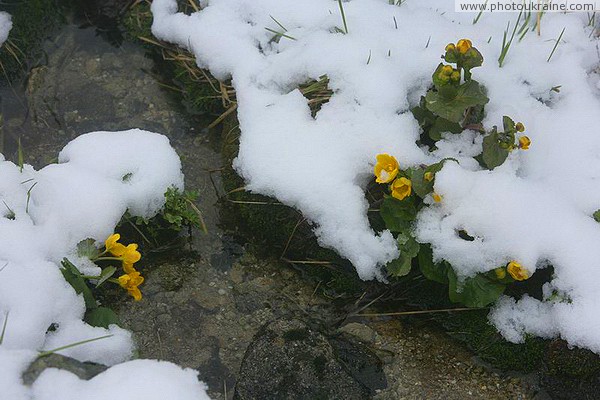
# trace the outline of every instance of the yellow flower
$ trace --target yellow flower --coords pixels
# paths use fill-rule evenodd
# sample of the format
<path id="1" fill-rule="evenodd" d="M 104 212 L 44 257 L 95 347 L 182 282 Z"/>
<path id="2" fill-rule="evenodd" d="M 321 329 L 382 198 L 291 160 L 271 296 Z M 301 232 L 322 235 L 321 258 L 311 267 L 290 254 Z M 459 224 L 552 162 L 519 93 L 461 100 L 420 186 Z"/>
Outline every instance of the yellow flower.
<path id="1" fill-rule="evenodd" d="M 524 125 L 520 122 L 516 123 L 515 127 L 518 132 L 523 132 L 525 129 Z"/>
<path id="2" fill-rule="evenodd" d="M 374 168 L 374 173 L 376 177 L 376 183 L 387 183 L 392 181 L 397 175 L 399 171 L 399 165 L 395 157 L 391 156 L 387 154 L 380 154 L 376 156 L 377 162 Z"/>
<path id="3" fill-rule="evenodd" d="M 133 264 L 141 259 L 141 254 L 137 251 L 138 245 L 134 243 L 132 244 L 127 245 L 129 246 L 124 247 L 124 251 L 120 256 L 122 259 L 124 264 Z"/>
<path id="4" fill-rule="evenodd" d="M 436 193 L 433 193 L 432 198 L 433 196 L 433 200 L 437 203 L 441 202 L 442 200 L 442 196 Z"/>
<path id="5" fill-rule="evenodd" d="M 127 290 L 128 293 L 137 301 L 141 300 L 142 296 L 141 292 L 138 287 L 144 282 L 144 279 L 139 272 L 135 271 L 124 275 L 123 275 L 118 278 L 118 282 L 120 286 Z"/>
<path id="6" fill-rule="evenodd" d="M 521 136 L 519 139 L 519 147 L 524 150 L 528 150 L 530 146 L 531 142 L 531 140 L 527 137 L 529 136 Z"/>
<path id="7" fill-rule="evenodd" d="M 461 54 L 465 54 L 472 46 L 472 42 L 468 39 L 462 39 L 457 42 L 456 47 L 459 51 Z"/>
<path id="8" fill-rule="evenodd" d="M 105 244 L 106 251 L 107 251 L 114 255 L 118 257 L 118 256 L 122 255 L 125 250 L 125 246 L 117 242 L 120 238 L 120 234 L 116 233 L 111 235 L 106 239 Z"/>
<path id="9" fill-rule="evenodd" d="M 412 184 L 410 180 L 404 177 L 400 177 L 393 182 L 391 186 L 391 193 L 393 197 L 399 200 L 402 200 L 407 197 L 411 195 L 411 188 Z"/>
<path id="10" fill-rule="evenodd" d="M 449 65 L 444 65 L 442 68 L 441 72 L 446 75 L 450 75 L 455 70 Z"/>
<path id="11" fill-rule="evenodd" d="M 134 272 L 136 272 L 136 270 L 134 267 L 133 263 L 129 263 L 123 262 L 122 265 L 124 271 L 128 274 Z"/>
<path id="12" fill-rule="evenodd" d="M 425 172 L 424 175 L 424 180 L 429 182 L 433 180 L 434 176 L 435 175 L 431 172 Z"/>
<path id="13" fill-rule="evenodd" d="M 527 279 L 529 278 L 529 274 L 527 270 L 520 264 L 515 261 L 511 261 L 507 266 L 507 270 L 509 274 L 510 274 L 512 278 L 518 281 L 522 281 Z"/>
<path id="14" fill-rule="evenodd" d="M 453 43 L 449 43 L 445 48 L 445 51 L 454 51 L 455 49 L 455 45 Z"/>
<path id="15" fill-rule="evenodd" d="M 498 279 L 504 279 L 506 276 L 506 271 L 504 268 L 500 267 L 498 269 L 497 267 L 494 271 L 497 278 Z"/>

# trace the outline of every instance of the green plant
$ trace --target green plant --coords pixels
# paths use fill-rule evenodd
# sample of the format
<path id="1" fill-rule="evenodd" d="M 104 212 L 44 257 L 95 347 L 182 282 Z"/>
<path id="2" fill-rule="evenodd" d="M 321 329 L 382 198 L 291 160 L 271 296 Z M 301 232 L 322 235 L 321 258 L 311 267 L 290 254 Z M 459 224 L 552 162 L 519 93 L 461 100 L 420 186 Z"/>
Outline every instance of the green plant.
<path id="1" fill-rule="evenodd" d="M 509 284 L 529 278 L 527 271 L 515 260 L 492 271 L 461 279 L 447 262 L 434 263 L 432 251 L 428 244 L 419 244 L 412 235 L 412 226 L 420 210 L 426 207 L 434 207 L 444 199 L 434 191 L 435 176 L 443 167 L 446 162 L 458 162 L 452 158 L 447 158 L 433 164 L 401 169 L 396 159 L 388 154 L 379 154 L 375 167 L 376 183 L 389 184 L 389 194 L 384 194 L 380 208 L 380 214 L 386 226 L 396 237 L 400 256 L 387 265 L 387 272 L 394 277 L 406 276 L 416 264 L 426 278 L 448 286 L 448 297 L 452 302 L 465 304 L 470 307 L 484 307 L 494 302 L 504 291 Z M 448 44 L 442 57 L 448 64 L 439 63 L 432 76 L 432 86 L 421 99 L 419 106 L 411 110 L 422 128 L 420 141 L 434 150 L 443 133 L 458 134 L 468 129 L 480 133 L 483 137 L 482 152 L 476 158 L 483 168 L 494 169 L 505 161 L 511 151 L 518 148 L 526 151 L 531 143 L 527 136 L 517 137 L 517 133 L 525 131 L 522 123 L 515 123 L 509 116 L 504 116 L 502 132 L 495 126 L 487 132 L 482 124 L 486 105 L 489 100 L 485 88 L 472 78 L 472 69 L 482 65 L 483 57 L 467 38 Z M 476 239 L 464 231 L 459 231 L 458 235 L 465 240 L 472 241 Z"/>

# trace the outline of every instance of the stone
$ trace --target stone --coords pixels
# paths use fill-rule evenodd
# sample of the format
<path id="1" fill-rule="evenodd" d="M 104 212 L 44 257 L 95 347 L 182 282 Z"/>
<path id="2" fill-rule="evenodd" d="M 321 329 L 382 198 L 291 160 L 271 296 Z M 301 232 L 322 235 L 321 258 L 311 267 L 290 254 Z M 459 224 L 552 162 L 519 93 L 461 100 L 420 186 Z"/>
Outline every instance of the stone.
<path id="1" fill-rule="evenodd" d="M 340 345 L 341 339 L 335 339 L 336 343 L 335 348 L 326 336 L 297 319 L 280 319 L 265 326 L 257 333 L 247 350 L 239 373 L 233 400 L 268 399 L 308 400 L 329 399 L 359 400 L 370 398 L 374 391 L 354 376 L 357 357 L 348 356 L 349 353 L 361 352 L 358 347 L 346 344 Z M 352 347 L 352 351 L 339 350 L 343 347 Z M 380 380 L 385 378 L 380 369 Z M 338 357 L 342 351 L 344 357 Z M 373 367 L 374 372 L 378 367 Z"/>
<path id="2" fill-rule="evenodd" d="M 72 358 L 55 353 L 35 359 L 29 366 L 22 375 L 23 383 L 30 386 L 42 373 L 44 371 L 49 368 L 55 368 L 65 370 L 71 372 L 81 379 L 88 380 L 105 371 L 108 367 L 104 365 L 90 362 L 81 362 Z"/>

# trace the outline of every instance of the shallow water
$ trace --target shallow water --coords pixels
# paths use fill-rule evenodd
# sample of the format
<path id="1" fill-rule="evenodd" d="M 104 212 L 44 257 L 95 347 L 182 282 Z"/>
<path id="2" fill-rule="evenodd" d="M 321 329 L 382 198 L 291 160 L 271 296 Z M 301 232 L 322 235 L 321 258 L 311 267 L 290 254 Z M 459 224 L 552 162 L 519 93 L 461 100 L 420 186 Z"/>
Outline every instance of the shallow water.
<path id="1" fill-rule="evenodd" d="M 187 115 L 160 79 L 153 62 L 137 44 L 125 42 L 118 48 L 99 37 L 94 29 L 80 29 L 75 25 L 67 25 L 44 45 L 47 61 L 32 69 L 24 82 L 0 90 L 3 119 L 3 152 L 8 159 L 15 159 L 17 138 L 21 140 L 26 162 L 39 168 L 54 160 L 62 147 L 78 135 L 89 131 L 139 128 L 166 134 L 182 159 L 187 189 L 198 190 L 201 195 L 198 203 L 208 227 L 208 235 L 196 231 L 187 247 L 167 254 L 144 258 L 139 265 L 146 277 L 143 302 L 135 303 L 124 296 L 111 305 L 117 308 L 124 327 L 134 331 L 140 357 L 164 359 L 197 369 L 215 399 L 233 398 L 235 382 L 261 368 L 265 375 L 278 375 L 283 371 L 269 371 L 269 358 L 243 363 L 247 348 L 258 348 L 260 340 L 254 337 L 269 322 L 296 319 L 305 324 L 318 346 L 303 337 L 288 341 L 269 343 L 278 362 L 294 346 L 304 346 L 304 354 L 318 354 L 324 358 L 325 372 L 314 362 L 319 373 L 340 385 L 337 393 L 329 392 L 328 398 L 359 398 L 400 399 L 531 398 L 520 379 L 509 379 L 484 369 L 472 360 L 472 355 L 432 326 L 413 326 L 394 319 L 361 319 L 348 317 L 349 310 L 355 310 L 362 300 L 350 299 L 339 305 L 322 296 L 317 289 L 322 282 L 307 278 L 276 260 L 256 258 L 244 243 L 235 240 L 235 221 L 223 224 L 220 217 L 219 194 L 223 193 L 219 173 L 222 166 L 218 135 L 202 130 L 211 120 Z M 351 397 L 342 394 L 342 387 L 356 388 Z M 325 390 L 337 390 L 315 380 L 314 386 L 322 385 Z M 252 389 L 252 382 L 244 381 L 244 387 Z M 289 338 L 289 332 L 282 332 L 282 337 Z M 365 285 L 365 293 L 374 285 Z"/>

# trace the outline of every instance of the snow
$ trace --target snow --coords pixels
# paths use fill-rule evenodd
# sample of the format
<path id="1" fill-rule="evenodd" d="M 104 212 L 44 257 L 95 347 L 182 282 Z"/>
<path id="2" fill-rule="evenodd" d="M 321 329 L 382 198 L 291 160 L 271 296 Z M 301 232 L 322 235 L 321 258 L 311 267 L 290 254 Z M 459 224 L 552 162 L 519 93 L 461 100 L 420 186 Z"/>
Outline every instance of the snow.
<path id="1" fill-rule="evenodd" d="M 0 318 L 0 324 L 7 322 L 6 330 L 0 350 L 0 385 L 5 399 L 90 398 L 94 395 L 120 399 L 137 398 L 139 392 L 148 393 L 148 398 L 207 398 L 193 371 L 182 369 L 172 364 L 146 360 L 124 363 L 132 357 L 134 348 L 131 333 L 115 325 L 107 329 L 89 326 L 82 321 L 85 311 L 84 301 L 65 280 L 58 269 L 63 256 L 80 265 L 75 253 L 77 243 L 89 237 L 102 242 L 110 235 L 126 210 L 137 216 L 152 217 L 164 204 L 164 193 L 171 185 L 183 189 L 183 177 L 179 158 L 165 136 L 136 129 L 119 132 L 96 132 L 82 135 L 67 145 L 59 155 L 58 164 L 51 164 L 37 171 L 27 164 L 21 168 L 0 155 Z M 43 379 L 32 388 L 25 388 L 20 381 L 20 375 L 39 350 L 49 350 L 81 341 L 106 336 L 110 337 L 67 349 L 59 352 L 82 361 L 91 361 L 116 366 L 89 382 L 83 382 L 63 371 L 48 371 L 42 375 Z M 148 378 L 147 389 L 141 390 L 138 384 L 114 385 L 122 380 L 118 371 Z M 82 272 L 98 275 L 99 268 L 88 262 Z M 56 330 L 47 333 L 48 328 L 54 324 Z"/>
<path id="2" fill-rule="evenodd" d="M 12 27 L 11 15 L 5 12 L 0 12 L 0 47 L 7 39 L 10 31 Z"/>
<path id="3" fill-rule="evenodd" d="M 546 337 L 561 336 L 570 343 L 600 352 L 600 246 L 600 226 L 591 216 L 600 206 L 600 98 L 598 39 L 593 35 L 585 14 L 548 13 L 542 17 L 541 36 L 530 31 L 520 42 L 516 37 L 501 69 L 498 64 L 503 34 L 509 21 L 512 29 L 518 14 L 483 14 L 477 24 L 473 24 L 474 14 L 453 12 L 452 1 L 406 1 L 400 6 L 389 5 L 387 0 L 355 0 L 343 2 L 349 34 L 334 33 L 334 28 L 343 26 L 337 1 L 221 0 L 203 2 L 204 9 L 189 16 L 177 12 L 176 0 L 155 0 L 152 5 L 154 33 L 158 38 L 178 44 L 194 53 L 198 64 L 222 80 L 231 77 L 237 96 L 241 133 L 239 155 L 233 164 L 251 191 L 271 196 L 300 210 L 313 224 L 321 245 L 332 248 L 351 261 L 362 279 L 382 278 L 381 267 L 399 254 L 390 232 L 374 232 L 368 222 L 364 188 L 372 178 L 372 165 L 378 153 L 394 154 L 403 168 L 454 156 L 460 163 L 448 162 L 436 178 L 435 190 L 444 200 L 421 211 L 414 229 L 420 243 L 431 243 L 435 259 L 450 261 L 461 279 L 517 260 L 531 273 L 552 264 L 555 271 L 552 281 L 546 284 L 546 295 L 542 301 L 527 297 L 517 301 L 503 297 L 489 318 L 510 341 L 521 341 L 525 332 Z M 532 141 L 530 151 L 514 151 L 502 167 L 483 172 L 472 157 L 481 151 L 481 140 L 471 132 L 447 136 L 432 154 L 414 144 L 420 129 L 408 109 L 425 93 L 445 44 L 469 37 L 485 57 L 484 66 L 473 71 L 474 78 L 486 86 L 490 100 L 486 107 L 485 126 L 501 125 L 503 114 L 523 122 Z M 307 102 L 296 88 L 299 83 L 327 74 L 335 94 L 313 120 Z M 266 29 L 282 30 L 271 17 L 282 23 L 296 40 L 281 38 L 277 44 Z M 464 229 L 477 240 L 468 243 L 457 236 L 456 229 Z M 565 34 L 548 61 L 562 29 Z M 550 89 L 560 85 L 560 94 Z"/>

